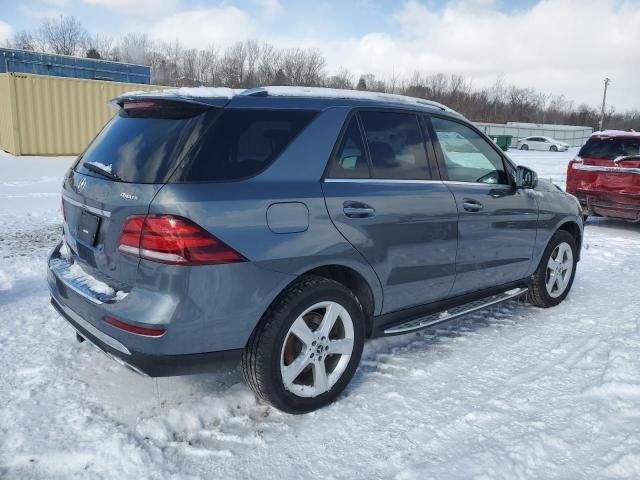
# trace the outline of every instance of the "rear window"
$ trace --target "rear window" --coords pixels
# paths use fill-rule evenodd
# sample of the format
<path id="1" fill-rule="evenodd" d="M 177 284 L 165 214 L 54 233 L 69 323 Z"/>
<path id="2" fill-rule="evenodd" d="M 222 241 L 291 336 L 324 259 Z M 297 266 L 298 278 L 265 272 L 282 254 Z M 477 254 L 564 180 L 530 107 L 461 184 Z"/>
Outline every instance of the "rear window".
<path id="1" fill-rule="evenodd" d="M 175 159 L 179 157 L 179 151 L 185 143 L 184 139 L 194 130 L 194 126 L 208 120 L 208 117 L 217 116 L 217 112 L 199 106 L 181 105 L 174 102 L 139 102 L 135 104 L 126 104 L 97 136 L 81 156 L 75 168 L 79 172 L 89 175 L 100 176 L 91 166 L 95 166 L 111 175 L 114 180 L 133 183 L 162 183 L 166 180 L 175 166 Z"/>
<path id="2" fill-rule="evenodd" d="M 82 155 L 76 167 L 77 171 L 90 175 L 100 176 L 99 170 L 106 171 L 106 175 L 117 181 L 135 183 L 151 183 L 234 180 L 249 177 L 258 173 L 270 164 L 311 120 L 315 112 L 292 110 L 225 110 L 167 102 L 147 102 L 144 108 L 124 108 L 112 119 Z"/>
<path id="3" fill-rule="evenodd" d="M 580 150 L 579 156 L 586 158 L 607 159 L 613 159 L 622 156 L 640 155 L 640 138 L 607 138 L 603 139 L 597 138 L 590 138 Z"/>

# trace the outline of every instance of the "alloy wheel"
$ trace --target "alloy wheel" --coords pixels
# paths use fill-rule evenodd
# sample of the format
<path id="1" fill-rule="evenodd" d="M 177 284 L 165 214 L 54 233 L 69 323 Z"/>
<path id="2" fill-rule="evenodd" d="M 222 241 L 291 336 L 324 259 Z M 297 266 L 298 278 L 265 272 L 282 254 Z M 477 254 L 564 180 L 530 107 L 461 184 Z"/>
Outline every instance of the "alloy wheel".
<path id="1" fill-rule="evenodd" d="M 570 281 L 573 270 L 573 253 L 569 243 L 563 242 L 556 246 L 548 260 L 545 283 L 547 292 L 552 298 L 556 298 L 562 295 L 566 289 Z"/>
<path id="2" fill-rule="evenodd" d="M 287 391 L 301 397 L 316 397 L 330 390 L 346 370 L 354 348 L 354 329 L 353 322 L 346 308 L 336 302 L 326 301 L 312 305 L 296 318 L 285 336 L 280 358 L 280 367 L 283 384 Z"/>

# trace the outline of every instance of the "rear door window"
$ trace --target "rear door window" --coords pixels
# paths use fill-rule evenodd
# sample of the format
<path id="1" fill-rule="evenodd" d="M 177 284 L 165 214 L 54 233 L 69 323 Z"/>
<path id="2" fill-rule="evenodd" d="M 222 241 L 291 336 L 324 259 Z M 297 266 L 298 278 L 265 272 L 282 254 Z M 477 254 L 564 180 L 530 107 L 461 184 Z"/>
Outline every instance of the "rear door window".
<path id="1" fill-rule="evenodd" d="M 487 141 L 472 129 L 460 123 L 435 117 L 431 120 L 443 158 L 449 180 L 462 182 L 496 184 L 509 184 L 502 158 Z"/>
<path id="2" fill-rule="evenodd" d="M 364 111 L 360 113 L 370 155 L 373 174 L 373 178 L 386 179 L 430 179 L 423 136 L 417 116 L 413 114 L 376 111 Z"/>

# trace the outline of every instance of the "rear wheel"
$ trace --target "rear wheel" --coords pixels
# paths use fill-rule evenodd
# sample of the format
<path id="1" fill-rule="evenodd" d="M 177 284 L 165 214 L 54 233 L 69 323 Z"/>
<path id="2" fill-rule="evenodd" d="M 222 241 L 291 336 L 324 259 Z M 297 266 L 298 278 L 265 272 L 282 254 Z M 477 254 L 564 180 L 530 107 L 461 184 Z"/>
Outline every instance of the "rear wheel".
<path id="1" fill-rule="evenodd" d="M 533 276 L 529 291 L 528 298 L 531 303 L 537 306 L 545 308 L 557 305 L 565 299 L 571 289 L 575 276 L 577 261 L 577 247 L 574 237 L 564 230 L 560 230 L 554 234 L 546 248 L 539 265 Z"/>
<path id="2" fill-rule="evenodd" d="M 520 148 L 522 150 L 528 150 L 529 148 L 527 144 L 522 144 Z"/>
<path id="3" fill-rule="evenodd" d="M 557 152 L 558 150 L 557 146 L 553 145 L 550 147 L 550 151 L 553 152 Z"/>
<path id="4" fill-rule="evenodd" d="M 364 313 L 354 294 L 340 283 L 320 277 L 310 276 L 302 278 L 287 289 L 274 303 L 266 313 L 250 339 L 245 349 L 242 362 L 243 373 L 247 382 L 259 397 L 281 410 L 290 413 L 303 413 L 318 409 L 335 400 L 351 379 L 359 364 L 365 337 Z"/>

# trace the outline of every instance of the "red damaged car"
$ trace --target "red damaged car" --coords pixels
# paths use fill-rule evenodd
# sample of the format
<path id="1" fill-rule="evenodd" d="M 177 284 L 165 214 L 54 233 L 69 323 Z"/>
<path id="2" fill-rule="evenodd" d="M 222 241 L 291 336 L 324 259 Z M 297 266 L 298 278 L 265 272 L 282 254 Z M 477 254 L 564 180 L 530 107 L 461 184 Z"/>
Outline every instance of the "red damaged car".
<path id="1" fill-rule="evenodd" d="M 597 215 L 634 221 L 640 221 L 640 132 L 608 130 L 594 133 L 581 149 L 577 157 L 568 164 L 566 191 L 577 197 L 582 206 L 585 217 L 591 215 Z"/>

